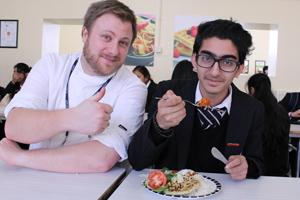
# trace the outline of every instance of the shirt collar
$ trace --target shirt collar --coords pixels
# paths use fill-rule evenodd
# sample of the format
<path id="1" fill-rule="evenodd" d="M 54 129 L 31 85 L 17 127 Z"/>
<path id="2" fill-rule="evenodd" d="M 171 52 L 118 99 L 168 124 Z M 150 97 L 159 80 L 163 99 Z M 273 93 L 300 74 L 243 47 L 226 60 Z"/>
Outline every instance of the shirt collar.
<path id="1" fill-rule="evenodd" d="M 229 89 L 229 93 L 227 97 L 219 104 L 213 107 L 214 108 L 221 108 L 226 107 L 228 114 L 230 114 L 231 105 L 232 99 L 232 87 L 230 84 Z M 197 101 L 202 99 L 202 96 L 199 89 L 199 85 L 200 81 L 198 81 L 198 82 L 195 93 L 195 102 L 197 102 Z"/>
<path id="2" fill-rule="evenodd" d="M 146 85 L 147 87 L 148 88 L 151 82 L 151 80 L 150 79 Z"/>

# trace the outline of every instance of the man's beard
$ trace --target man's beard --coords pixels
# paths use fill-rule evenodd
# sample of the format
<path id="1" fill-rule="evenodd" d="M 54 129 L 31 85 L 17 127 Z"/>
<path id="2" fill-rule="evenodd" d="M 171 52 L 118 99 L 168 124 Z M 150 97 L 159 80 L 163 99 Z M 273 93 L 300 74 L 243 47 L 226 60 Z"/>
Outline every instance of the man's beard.
<path id="1" fill-rule="evenodd" d="M 83 54 L 87 62 L 90 66 L 94 73 L 100 76 L 105 76 L 110 75 L 117 71 L 122 65 L 120 62 L 120 58 L 117 56 L 110 56 L 101 52 L 98 54 L 92 54 L 90 49 L 89 46 L 89 39 L 85 44 L 83 48 Z M 104 57 L 109 59 L 112 60 L 117 61 L 117 63 L 105 66 L 101 66 L 100 62 L 99 64 L 99 59 L 100 57 Z"/>

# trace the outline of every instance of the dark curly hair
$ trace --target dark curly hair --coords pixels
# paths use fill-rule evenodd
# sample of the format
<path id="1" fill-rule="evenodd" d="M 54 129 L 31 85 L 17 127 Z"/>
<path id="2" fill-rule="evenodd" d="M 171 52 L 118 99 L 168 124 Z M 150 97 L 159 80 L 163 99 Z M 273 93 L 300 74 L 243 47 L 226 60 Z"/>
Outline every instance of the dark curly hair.
<path id="1" fill-rule="evenodd" d="M 227 20 L 219 19 L 218 20 L 210 21 L 203 23 L 201 23 L 198 27 L 198 32 L 196 36 L 194 45 L 193 49 L 193 53 L 198 54 L 199 50 L 202 46 L 203 40 L 211 38 L 216 37 L 220 39 L 230 39 L 237 48 L 239 57 L 239 63 L 243 65 L 245 58 L 246 60 L 246 56 L 251 54 L 251 52 L 254 48 L 251 46 L 253 45 L 252 41 L 252 37 L 248 31 L 244 30 L 242 26 L 238 23 L 235 22 L 231 20 Z"/>

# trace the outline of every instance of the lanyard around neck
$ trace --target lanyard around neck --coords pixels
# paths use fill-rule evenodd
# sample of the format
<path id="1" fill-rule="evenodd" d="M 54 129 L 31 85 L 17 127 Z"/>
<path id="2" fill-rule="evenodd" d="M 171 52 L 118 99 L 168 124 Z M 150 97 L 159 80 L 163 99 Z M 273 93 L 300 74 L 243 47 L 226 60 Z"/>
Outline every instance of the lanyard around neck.
<path id="1" fill-rule="evenodd" d="M 70 71 L 67 82 L 66 87 L 65 102 L 65 106 L 67 110 L 69 107 L 69 83 L 71 75 L 73 72 L 78 62 L 79 58 L 77 58 L 73 64 Z M 99 88 L 94 94 L 94 95 L 100 91 L 103 87 L 106 87 L 113 77 L 114 76 L 110 77 L 107 81 L 106 79 L 106 82 L 102 84 Z M 65 139 L 61 145 L 62 146 L 64 145 L 67 139 L 69 131 L 68 132 L 67 130 L 65 135 L 66 135 Z"/>

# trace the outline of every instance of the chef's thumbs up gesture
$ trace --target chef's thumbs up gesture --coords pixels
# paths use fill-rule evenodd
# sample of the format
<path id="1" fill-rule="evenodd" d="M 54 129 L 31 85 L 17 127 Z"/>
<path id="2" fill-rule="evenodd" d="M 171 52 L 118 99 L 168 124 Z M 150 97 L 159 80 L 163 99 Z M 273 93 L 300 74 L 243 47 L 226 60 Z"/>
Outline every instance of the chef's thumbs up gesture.
<path id="1" fill-rule="evenodd" d="M 98 102 L 104 97 L 105 93 L 106 90 L 104 86 L 100 91 L 90 98 L 84 101 L 76 107 L 72 109 L 73 115 L 69 115 L 73 118 L 72 122 L 72 126 L 75 128 L 71 130 L 87 135 L 95 135 L 100 133 L 104 131 L 109 125 L 109 121 L 111 118 L 110 114 L 113 112 L 113 108 L 108 104 Z"/>

